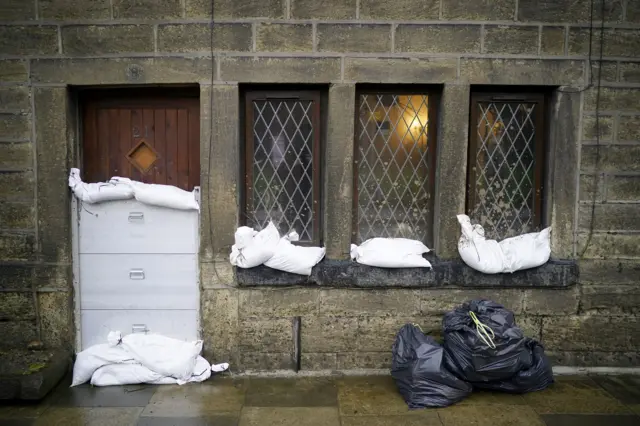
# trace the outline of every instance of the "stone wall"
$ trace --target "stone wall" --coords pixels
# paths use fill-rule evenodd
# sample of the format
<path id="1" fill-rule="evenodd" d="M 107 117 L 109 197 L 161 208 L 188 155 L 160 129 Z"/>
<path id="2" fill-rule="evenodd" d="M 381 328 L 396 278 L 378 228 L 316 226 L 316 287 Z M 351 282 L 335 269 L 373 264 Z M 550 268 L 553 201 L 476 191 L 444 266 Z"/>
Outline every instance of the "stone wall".
<path id="1" fill-rule="evenodd" d="M 394 331 L 407 320 L 437 331 L 441 312 L 471 296 L 491 296 L 514 309 L 527 332 L 543 341 L 559 365 L 637 365 L 640 300 L 640 145 L 640 7 L 636 1 L 607 0 L 602 68 L 587 62 L 590 0 L 474 0 L 215 0 L 212 46 L 210 34 L 210 0 L 4 0 L 0 5 L 0 325 L 1 345 L 21 346 L 38 337 L 50 346 L 70 346 L 74 338 L 71 224 L 66 176 L 69 166 L 77 164 L 78 141 L 73 86 L 169 84 L 198 83 L 201 88 L 202 227 L 201 246 L 202 323 L 207 353 L 217 360 L 228 358 L 240 369 L 292 368 L 294 317 L 301 317 L 301 362 L 304 369 L 386 367 Z M 324 167 L 324 240 L 330 259 L 346 259 L 351 236 L 352 156 L 355 85 L 359 83 L 414 83 L 442 85 L 436 198 L 435 249 L 440 258 L 455 258 L 458 230 L 454 215 L 464 210 L 470 85 L 543 85 L 554 90 L 550 138 L 552 153 L 548 171 L 552 184 L 547 190 L 549 224 L 553 227 L 553 256 L 580 261 L 580 284 L 562 289 L 462 289 L 450 281 L 437 288 L 391 289 L 287 288 L 242 288 L 226 259 L 239 217 L 239 87 L 243 83 L 317 83 L 328 88 L 328 133 Z M 599 106 L 601 138 L 597 162 L 594 134 L 597 90 L 583 88 L 601 72 Z M 596 195 L 595 220 L 590 245 L 581 256 L 589 235 L 593 191 Z M 592 42 L 598 57 L 600 4 L 596 0 L 596 28 Z"/>

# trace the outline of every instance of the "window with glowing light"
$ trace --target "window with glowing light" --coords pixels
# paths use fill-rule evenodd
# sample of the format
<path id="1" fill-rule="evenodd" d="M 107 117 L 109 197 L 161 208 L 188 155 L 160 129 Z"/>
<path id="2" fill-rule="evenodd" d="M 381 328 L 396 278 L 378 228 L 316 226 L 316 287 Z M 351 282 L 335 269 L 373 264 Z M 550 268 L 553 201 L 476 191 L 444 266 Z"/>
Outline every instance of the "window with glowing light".
<path id="1" fill-rule="evenodd" d="M 470 122 L 470 138 L 468 172 L 467 213 L 473 221 L 482 225 L 488 238 L 500 240 L 505 238 L 539 230 L 542 223 L 542 214 L 545 142 L 545 94 L 497 93 L 473 93 L 471 101 Z"/>
<path id="2" fill-rule="evenodd" d="M 410 238 L 422 241 L 428 245 L 433 243 L 433 192 L 435 176 L 435 164 L 436 96 L 427 92 L 413 91 L 373 91 L 360 91 L 357 95 L 355 136 L 354 221 L 353 232 L 354 242 L 359 243 L 372 237 Z"/>

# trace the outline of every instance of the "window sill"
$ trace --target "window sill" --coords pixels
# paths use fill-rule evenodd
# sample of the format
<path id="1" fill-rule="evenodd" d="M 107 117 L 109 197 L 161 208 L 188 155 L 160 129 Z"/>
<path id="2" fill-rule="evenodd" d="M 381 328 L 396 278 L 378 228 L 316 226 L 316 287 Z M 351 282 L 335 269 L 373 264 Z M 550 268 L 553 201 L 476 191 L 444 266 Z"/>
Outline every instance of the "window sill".
<path id="1" fill-rule="evenodd" d="M 250 269 L 236 269 L 238 283 L 239 287 L 273 287 L 304 286 L 348 288 L 442 288 L 446 287 L 463 288 L 563 288 L 577 284 L 579 272 L 577 262 L 573 260 L 552 260 L 540 267 L 508 274 L 486 275 L 472 269 L 459 260 L 441 260 L 429 257 L 429 261 L 434 265 L 432 270 L 420 268 L 388 269 L 371 267 L 348 261 L 323 260 L 313 270 L 311 276 L 306 277 L 275 270 L 262 266 Z"/>

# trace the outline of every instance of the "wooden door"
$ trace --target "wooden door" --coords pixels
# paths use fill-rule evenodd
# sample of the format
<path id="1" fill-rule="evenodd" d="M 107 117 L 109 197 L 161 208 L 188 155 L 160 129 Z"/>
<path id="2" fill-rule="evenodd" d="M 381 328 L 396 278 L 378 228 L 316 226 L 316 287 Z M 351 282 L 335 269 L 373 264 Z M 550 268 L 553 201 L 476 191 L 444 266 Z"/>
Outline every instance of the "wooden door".
<path id="1" fill-rule="evenodd" d="M 127 177 L 140 182 L 173 185 L 189 191 L 200 184 L 200 126 L 198 97 L 186 90 L 176 93 L 123 91 L 115 90 L 82 93 L 81 100 L 84 109 L 83 126 L 82 178 L 87 182 L 103 182 L 114 176 Z"/>

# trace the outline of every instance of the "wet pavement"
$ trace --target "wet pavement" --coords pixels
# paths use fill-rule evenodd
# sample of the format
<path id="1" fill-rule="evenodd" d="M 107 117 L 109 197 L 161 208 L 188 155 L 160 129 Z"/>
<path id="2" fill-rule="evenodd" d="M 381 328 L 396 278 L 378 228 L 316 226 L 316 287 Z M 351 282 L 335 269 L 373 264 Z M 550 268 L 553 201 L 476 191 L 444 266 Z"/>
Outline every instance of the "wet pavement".
<path id="1" fill-rule="evenodd" d="M 185 426 L 205 425 L 222 426 L 464 426 L 640 426 L 640 376 L 599 376 L 592 377 L 560 376 L 552 387 L 546 390 L 521 396 L 479 391 L 460 403 L 443 409 L 409 410 L 399 395 L 391 377 L 348 377 L 280 379 L 268 378 L 213 378 L 205 383 L 182 386 L 135 386 L 96 388 L 87 385 L 70 389 L 67 380 L 40 404 L 0 405 L 0 426 L 104 425 Z"/>

